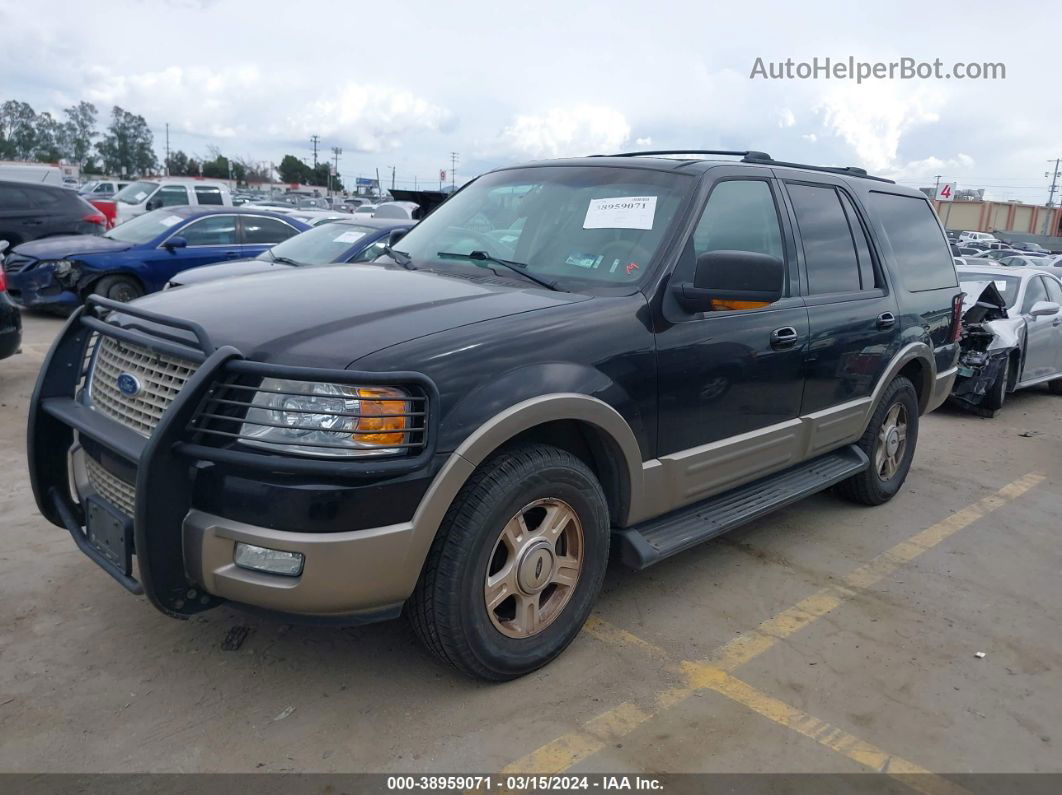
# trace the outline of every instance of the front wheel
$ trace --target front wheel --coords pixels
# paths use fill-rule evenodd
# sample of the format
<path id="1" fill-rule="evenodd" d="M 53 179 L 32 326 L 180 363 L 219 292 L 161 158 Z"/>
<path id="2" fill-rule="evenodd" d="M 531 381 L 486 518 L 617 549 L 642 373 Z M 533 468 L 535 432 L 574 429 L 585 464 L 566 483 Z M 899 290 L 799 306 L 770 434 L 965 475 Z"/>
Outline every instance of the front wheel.
<path id="1" fill-rule="evenodd" d="M 1000 369 L 996 379 L 989 388 L 984 397 L 982 407 L 990 418 L 1002 408 L 1006 399 L 1007 387 L 1010 380 L 1013 361 L 1008 357 L 1005 363 Z"/>
<path id="2" fill-rule="evenodd" d="M 849 500 L 867 505 L 879 505 L 888 501 L 899 491 L 909 471 L 917 440 L 919 416 L 919 408 L 916 390 L 907 378 L 899 376 L 889 384 L 858 445 L 870 459 L 870 465 L 866 470 L 838 484 L 837 492 Z"/>
<path id="3" fill-rule="evenodd" d="M 144 292 L 139 283 L 128 277 L 115 275 L 102 278 L 92 286 L 91 293 L 119 302 L 126 303 L 142 296 Z"/>
<path id="4" fill-rule="evenodd" d="M 528 445 L 504 451 L 483 464 L 459 493 L 440 528 L 408 608 L 415 633 L 432 653 L 469 675 L 496 681 L 513 679 L 541 667 L 559 655 L 579 632 L 597 598 L 607 564 L 610 532 L 607 503 L 597 478 L 583 462 L 566 451 L 544 445 Z"/>

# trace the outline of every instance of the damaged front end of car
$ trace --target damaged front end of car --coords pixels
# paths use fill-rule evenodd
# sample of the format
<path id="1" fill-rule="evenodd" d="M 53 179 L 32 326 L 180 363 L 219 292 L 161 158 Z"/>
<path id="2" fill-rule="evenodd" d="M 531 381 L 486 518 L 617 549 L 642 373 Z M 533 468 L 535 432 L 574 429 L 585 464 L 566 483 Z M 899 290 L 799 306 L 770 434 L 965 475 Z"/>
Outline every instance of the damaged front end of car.
<path id="1" fill-rule="evenodd" d="M 963 310 L 958 373 L 950 398 L 951 402 L 965 408 L 981 411 L 987 408 L 991 414 L 997 406 L 988 406 L 993 389 L 1008 390 L 1012 385 L 1000 381 L 1010 377 L 1008 366 L 1013 352 L 1020 351 L 1025 321 L 1021 318 L 1009 318 L 1005 300 L 992 281 L 980 281 L 973 283 L 963 283 L 962 288 L 966 293 Z"/>

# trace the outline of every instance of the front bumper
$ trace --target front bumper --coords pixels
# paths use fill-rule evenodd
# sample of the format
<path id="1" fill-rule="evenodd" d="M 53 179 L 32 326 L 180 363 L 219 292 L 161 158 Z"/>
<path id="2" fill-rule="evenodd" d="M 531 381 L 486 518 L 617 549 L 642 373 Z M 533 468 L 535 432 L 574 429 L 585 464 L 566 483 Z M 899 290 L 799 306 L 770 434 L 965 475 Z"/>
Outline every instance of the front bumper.
<path id="1" fill-rule="evenodd" d="M 338 532 L 306 532 L 268 528 L 195 508 L 196 482 L 229 470 L 250 481 L 258 471 L 264 480 L 284 475 L 309 488 L 328 479 L 376 493 L 388 481 L 411 482 L 401 476 L 433 468 L 435 433 L 433 411 L 427 411 L 422 451 L 393 460 L 327 461 L 258 453 L 206 443 L 191 426 L 205 398 L 231 368 L 296 378 L 299 371 L 309 380 L 330 378 L 342 382 L 416 382 L 427 394 L 430 407 L 437 392 L 426 377 L 410 373 L 358 373 L 268 366 L 245 361 L 234 348 L 214 349 L 201 328 L 93 297 L 86 310 L 75 311 L 46 359 L 31 401 L 28 442 L 31 481 L 39 509 L 51 522 L 68 530 L 78 546 L 132 593 L 144 593 L 157 608 L 174 617 L 186 617 L 227 600 L 288 614 L 361 622 L 397 615 L 419 576 L 419 550 L 412 521 Z M 165 353 L 199 360 L 198 368 L 167 408 L 148 438 L 80 402 L 88 342 L 93 333 L 114 336 Z M 84 507 L 88 498 L 101 498 L 130 514 L 134 557 L 125 567 L 102 554 L 87 538 Z M 305 564 L 298 578 L 239 569 L 232 559 L 237 541 L 304 554 Z M 90 463 L 127 486 L 126 499 L 115 499 L 112 489 L 94 489 L 86 472 Z M 134 318 L 128 328 L 92 316 L 96 306 Z M 175 329 L 197 339 L 198 350 L 183 344 Z M 144 331 L 157 323 L 170 329 L 153 337 Z"/>
<path id="2" fill-rule="evenodd" d="M 38 265 L 22 271 L 8 275 L 9 292 L 13 300 L 20 306 L 27 308 L 54 306 L 73 307 L 81 303 L 77 291 L 61 283 L 52 265 Z"/>

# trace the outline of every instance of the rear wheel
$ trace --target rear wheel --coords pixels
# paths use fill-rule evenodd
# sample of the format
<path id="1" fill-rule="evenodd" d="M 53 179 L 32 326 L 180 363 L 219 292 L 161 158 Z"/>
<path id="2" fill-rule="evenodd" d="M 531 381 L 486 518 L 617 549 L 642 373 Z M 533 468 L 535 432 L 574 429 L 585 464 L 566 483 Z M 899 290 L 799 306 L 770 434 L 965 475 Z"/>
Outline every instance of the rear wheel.
<path id="1" fill-rule="evenodd" d="M 908 473 L 917 441 L 919 410 L 916 390 L 908 379 L 902 376 L 894 379 L 887 388 L 858 445 L 870 459 L 870 465 L 866 470 L 844 481 L 837 486 L 838 493 L 850 500 L 868 505 L 880 505 L 891 499 L 900 489 Z"/>
<path id="2" fill-rule="evenodd" d="M 138 282 L 131 278 L 123 276 L 108 276 L 99 280 L 92 286 L 91 293 L 113 300 L 125 303 L 142 296 L 144 291 Z"/>
<path id="3" fill-rule="evenodd" d="M 558 656 L 580 631 L 599 592 L 608 560 L 609 528 L 607 503 L 599 483 L 584 463 L 566 451 L 543 445 L 529 445 L 502 452 L 483 464 L 459 493 L 439 530 L 408 609 L 413 628 L 430 652 L 467 674 L 495 681 L 512 679 L 535 670 Z"/>
<path id="4" fill-rule="evenodd" d="M 1054 394 L 1058 394 L 1062 395 L 1062 378 L 1058 378 L 1047 383 L 1050 391 Z"/>

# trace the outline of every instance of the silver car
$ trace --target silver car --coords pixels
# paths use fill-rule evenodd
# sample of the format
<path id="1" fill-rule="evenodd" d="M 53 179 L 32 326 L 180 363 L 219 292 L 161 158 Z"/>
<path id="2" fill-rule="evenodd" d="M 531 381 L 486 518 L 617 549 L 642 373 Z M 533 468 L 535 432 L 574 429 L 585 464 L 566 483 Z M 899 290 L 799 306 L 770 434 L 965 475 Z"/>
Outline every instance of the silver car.
<path id="1" fill-rule="evenodd" d="M 966 264 L 957 268 L 961 287 L 966 294 L 960 343 L 959 372 L 951 396 L 953 401 L 992 417 L 1002 406 L 1009 392 L 1046 382 L 1054 394 L 1062 394 L 1062 282 L 1052 273 L 1041 268 L 996 266 L 967 260 Z"/>

